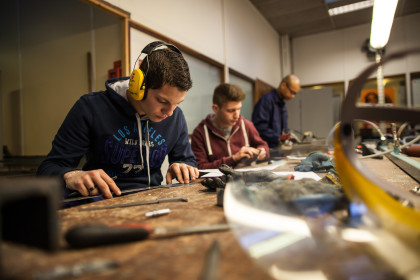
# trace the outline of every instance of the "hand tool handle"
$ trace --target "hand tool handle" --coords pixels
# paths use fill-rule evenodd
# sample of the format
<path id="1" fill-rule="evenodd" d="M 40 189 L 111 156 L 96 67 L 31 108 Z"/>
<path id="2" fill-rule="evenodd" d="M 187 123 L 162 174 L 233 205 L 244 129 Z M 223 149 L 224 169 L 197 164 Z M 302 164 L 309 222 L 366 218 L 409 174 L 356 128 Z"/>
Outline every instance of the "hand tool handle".
<path id="1" fill-rule="evenodd" d="M 118 228 L 108 227 L 104 225 L 82 225 L 71 228 L 67 232 L 65 237 L 69 245 L 76 248 L 84 248 L 88 247 L 105 245 L 122 243 L 143 240 L 149 237 L 150 233 L 149 229 L 147 227 L 127 228 Z"/>

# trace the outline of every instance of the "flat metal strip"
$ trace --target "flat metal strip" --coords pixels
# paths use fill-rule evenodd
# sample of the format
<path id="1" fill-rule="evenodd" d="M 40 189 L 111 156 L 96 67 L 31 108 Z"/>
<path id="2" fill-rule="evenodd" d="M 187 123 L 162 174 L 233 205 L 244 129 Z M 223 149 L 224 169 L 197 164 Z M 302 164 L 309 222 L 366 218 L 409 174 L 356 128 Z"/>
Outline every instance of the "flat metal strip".
<path id="1" fill-rule="evenodd" d="M 420 162 L 417 161 L 407 157 L 407 156 L 399 154 L 396 154 L 393 152 L 385 155 L 389 159 L 403 171 L 406 173 L 416 181 L 420 184 Z"/>

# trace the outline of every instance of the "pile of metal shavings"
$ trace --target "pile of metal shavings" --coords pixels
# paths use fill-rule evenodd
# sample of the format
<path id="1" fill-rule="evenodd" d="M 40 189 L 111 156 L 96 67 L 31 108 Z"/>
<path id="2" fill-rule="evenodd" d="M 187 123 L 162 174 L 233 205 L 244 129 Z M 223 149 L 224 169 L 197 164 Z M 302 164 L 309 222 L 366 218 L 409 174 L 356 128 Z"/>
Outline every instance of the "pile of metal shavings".
<path id="1" fill-rule="evenodd" d="M 235 194 L 245 203 L 253 207 L 263 210 L 286 215 L 303 215 L 311 217 L 315 217 L 327 213 L 348 208 L 349 201 L 340 186 L 323 183 L 312 179 L 303 179 L 299 180 L 288 180 L 267 182 L 255 183 L 251 185 L 235 188 Z M 240 180 L 233 184 L 240 185 Z"/>
<path id="2" fill-rule="evenodd" d="M 417 195 L 420 195 L 420 186 L 417 186 L 412 189 L 409 191 Z"/>

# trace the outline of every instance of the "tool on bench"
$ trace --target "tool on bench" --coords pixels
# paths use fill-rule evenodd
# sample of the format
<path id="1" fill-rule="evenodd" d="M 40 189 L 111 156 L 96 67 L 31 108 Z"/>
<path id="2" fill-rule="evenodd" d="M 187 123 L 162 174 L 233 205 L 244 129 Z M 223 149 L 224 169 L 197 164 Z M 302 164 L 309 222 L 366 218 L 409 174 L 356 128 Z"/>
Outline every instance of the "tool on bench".
<path id="1" fill-rule="evenodd" d="M 231 229 L 228 224 L 219 224 L 199 226 L 191 226 L 168 228 L 153 228 L 149 225 L 145 223 L 140 223 L 142 224 L 129 225 L 118 227 L 111 227 L 104 225 L 94 224 L 77 226 L 69 229 L 65 235 L 65 238 L 70 246 L 77 248 L 85 248 L 89 247 L 114 244 L 138 241 L 146 239 L 154 235 L 159 236 L 173 236 L 197 233 L 204 233 L 216 231 L 223 231 Z"/>
<path id="2" fill-rule="evenodd" d="M 219 278 L 220 258 L 220 245 L 217 239 L 212 243 L 212 244 L 210 248 L 207 253 L 205 262 L 200 280 L 216 280 L 221 278 Z"/>
<path id="3" fill-rule="evenodd" d="M 111 205 L 83 208 L 78 211 L 82 211 L 97 210 L 108 209 L 117 208 L 135 206 L 151 204 L 156 204 L 164 202 L 172 202 L 177 201 L 188 202 L 188 199 L 184 197 L 172 197 L 168 198 L 164 198 L 153 200 L 128 203 Z"/>
<path id="4" fill-rule="evenodd" d="M 91 262 L 77 264 L 71 267 L 57 266 L 53 270 L 45 272 L 40 273 L 34 276 L 36 280 L 49 280 L 67 278 L 72 277 L 76 277 L 91 273 L 101 272 L 106 270 L 113 269 L 119 266 L 119 263 L 109 260 L 99 260 Z"/>
<path id="5" fill-rule="evenodd" d="M 156 217 L 168 214 L 172 211 L 169 209 L 160 209 L 158 210 L 157 210 L 145 213 L 145 215 L 147 218 Z"/>
<path id="6" fill-rule="evenodd" d="M 170 188 L 184 186 L 193 185 L 198 183 L 196 182 L 191 182 L 189 183 L 178 183 L 167 185 L 154 186 L 135 188 L 122 190 L 120 194 L 126 194 L 144 191 L 161 188 Z M 102 197 L 102 194 L 95 195 L 91 196 L 81 196 L 79 192 L 76 191 L 69 194 L 66 199 L 63 200 L 63 202 L 69 202 L 83 200 L 94 198 Z"/>

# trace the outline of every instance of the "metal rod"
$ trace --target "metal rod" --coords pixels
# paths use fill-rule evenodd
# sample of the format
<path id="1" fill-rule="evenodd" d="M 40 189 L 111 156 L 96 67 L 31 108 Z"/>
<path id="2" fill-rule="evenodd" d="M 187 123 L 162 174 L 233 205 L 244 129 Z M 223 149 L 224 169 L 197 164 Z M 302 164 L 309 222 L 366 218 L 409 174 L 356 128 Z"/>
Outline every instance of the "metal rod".
<path id="1" fill-rule="evenodd" d="M 136 206 L 143 205 L 152 204 L 156 204 L 164 202 L 170 202 L 179 201 L 188 202 L 188 199 L 184 197 L 172 197 L 170 198 L 165 198 L 147 201 L 143 201 L 128 203 L 110 205 L 104 206 L 100 206 L 84 208 L 83 208 L 78 211 L 84 211 L 97 210 L 108 209 L 126 207 Z"/>

